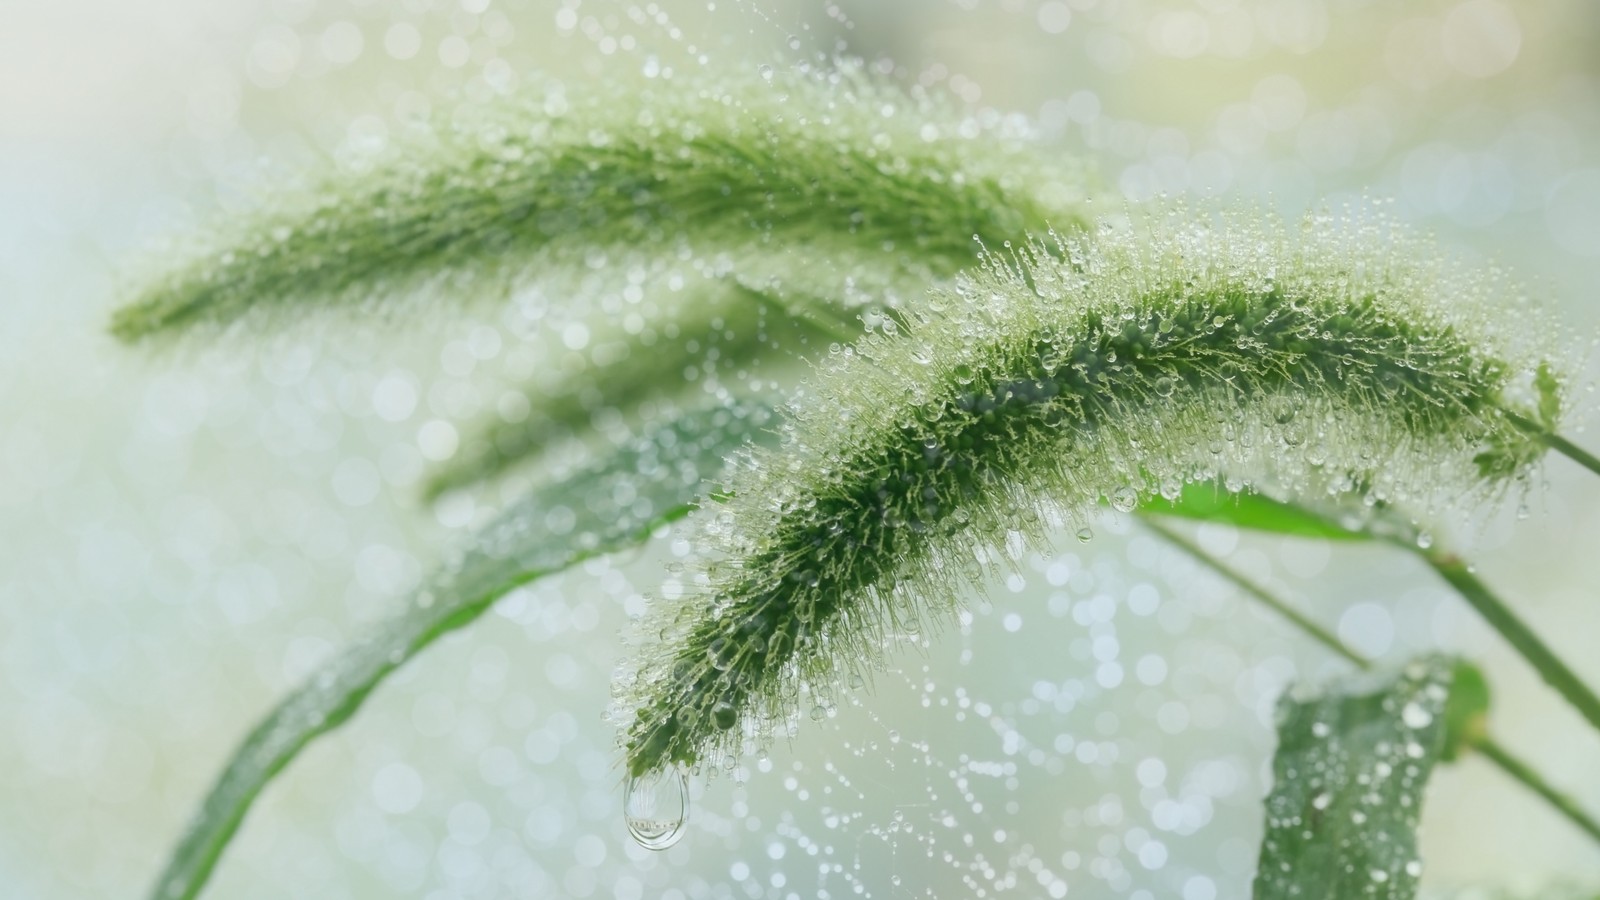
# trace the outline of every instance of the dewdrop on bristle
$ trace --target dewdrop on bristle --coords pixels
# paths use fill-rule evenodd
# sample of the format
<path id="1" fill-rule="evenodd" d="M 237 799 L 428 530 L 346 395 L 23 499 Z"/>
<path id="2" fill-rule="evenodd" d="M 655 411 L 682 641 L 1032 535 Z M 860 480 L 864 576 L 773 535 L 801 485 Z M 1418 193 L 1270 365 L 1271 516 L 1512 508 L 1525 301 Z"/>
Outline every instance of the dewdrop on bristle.
<path id="1" fill-rule="evenodd" d="M 673 846 L 682 838 L 688 819 L 689 804 L 687 775 L 680 769 L 669 769 L 629 778 L 625 787 L 623 804 L 625 824 L 631 837 L 643 848 L 661 852 Z"/>
<path id="2" fill-rule="evenodd" d="M 701 587 L 678 603 L 660 605 L 643 634 L 639 669 L 624 686 L 627 768 L 634 776 L 767 742 L 775 723 L 791 722 L 808 687 L 832 685 L 880 657 L 890 638 L 946 614 L 968 588 L 977 555 L 1011 529 L 1036 539 L 1049 521 L 1082 539 L 1101 504 L 1130 509 L 1142 498 L 1173 495 L 1186 482 L 1224 477 L 1230 486 L 1316 500 L 1368 493 L 1420 516 L 1495 498 L 1533 463 L 1517 456 L 1504 472 L 1479 462 L 1485 446 L 1515 448 L 1527 442 L 1502 412 L 1525 404 L 1521 390 L 1546 363 L 1536 352 L 1544 323 L 1527 310 L 1492 316 L 1493 300 L 1513 295 L 1494 274 L 1461 273 L 1420 240 L 1369 210 L 1361 219 L 1308 218 L 1300 228 L 1229 215 L 1201 221 L 1179 208 L 1081 239 L 1061 238 L 983 257 L 982 266 L 932 297 L 943 313 L 908 312 L 904 337 L 869 336 L 827 362 L 791 412 L 780 449 L 756 452 L 729 484 L 731 499 L 711 512 L 717 526 L 706 532 L 718 555 L 699 563 Z"/>

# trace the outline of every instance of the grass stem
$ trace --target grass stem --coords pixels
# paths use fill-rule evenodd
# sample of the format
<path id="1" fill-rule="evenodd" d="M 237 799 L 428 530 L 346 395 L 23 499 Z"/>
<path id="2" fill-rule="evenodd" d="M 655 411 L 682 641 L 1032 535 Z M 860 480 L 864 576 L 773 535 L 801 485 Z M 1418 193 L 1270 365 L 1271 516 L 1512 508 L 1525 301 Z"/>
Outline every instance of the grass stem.
<path id="1" fill-rule="evenodd" d="M 1538 672 L 1542 679 L 1564 697 L 1596 730 L 1600 732 L 1600 699 L 1510 608 L 1498 595 L 1476 576 L 1462 559 L 1449 551 L 1421 549 L 1410 543 L 1400 543 L 1417 554 L 1448 583 Z"/>
<path id="2" fill-rule="evenodd" d="M 1360 669 L 1371 670 L 1372 662 L 1343 643 L 1338 637 L 1279 598 L 1206 552 L 1190 539 L 1151 516 L 1141 518 L 1146 527 L 1256 600 L 1280 615 L 1306 635 Z M 1486 735 L 1469 737 L 1468 743 L 1504 773 L 1542 799 L 1553 809 L 1586 834 L 1600 842 L 1600 824 L 1570 798 L 1551 785 L 1541 774 Z M 1471 581 L 1477 596 L 1494 596 L 1460 565 L 1460 574 Z M 1468 589 L 1442 570 L 1441 574 L 1466 596 Z M 1504 606 L 1495 600 L 1491 607 L 1504 611 Z M 1473 595 L 1468 595 L 1469 602 L 1473 602 Z M 1513 617 L 1512 622 L 1521 627 Z"/>
<path id="3" fill-rule="evenodd" d="M 1511 411 L 1506 411 L 1505 415 L 1510 422 L 1551 449 L 1565 456 L 1596 475 L 1600 475 L 1600 458 L 1578 446 L 1569 440 L 1547 429 L 1531 419 Z"/>
<path id="4" fill-rule="evenodd" d="M 1257 585 L 1221 561 L 1211 556 L 1191 540 L 1153 517 L 1144 517 L 1145 526 L 1249 595 L 1287 620 L 1301 631 L 1337 655 L 1361 669 L 1371 669 L 1371 662 L 1348 647 L 1332 633 L 1265 589 Z"/>
<path id="5" fill-rule="evenodd" d="M 1600 823 L 1583 810 L 1569 797 L 1552 786 L 1526 762 L 1518 758 L 1487 736 L 1471 739 L 1470 744 L 1503 772 L 1543 799 L 1555 810 L 1591 837 L 1600 843 Z"/>

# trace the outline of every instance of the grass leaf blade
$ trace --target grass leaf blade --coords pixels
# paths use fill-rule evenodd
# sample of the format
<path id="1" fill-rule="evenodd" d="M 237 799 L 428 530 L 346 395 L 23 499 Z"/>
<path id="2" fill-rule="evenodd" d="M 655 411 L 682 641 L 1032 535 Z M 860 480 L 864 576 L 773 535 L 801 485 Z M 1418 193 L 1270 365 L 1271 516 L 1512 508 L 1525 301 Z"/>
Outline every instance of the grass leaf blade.
<path id="1" fill-rule="evenodd" d="M 1142 513 L 1227 524 L 1240 528 L 1290 536 L 1345 541 L 1370 540 L 1372 535 L 1344 528 L 1337 523 L 1301 506 L 1281 501 L 1260 493 L 1243 491 L 1229 492 L 1218 482 L 1194 482 L 1184 486 L 1179 496 L 1173 500 L 1154 495 L 1139 506 Z"/>
<path id="2" fill-rule="evenodd" d="M 1446 750 L 1447 710 L 1457 671 L 1455 660 L 1429 655 L 1374 683 L 1367 677 L 1315 688 L 1292 688 L 1278 705 L 1278 747 L 1273 761 L 1274 785 L 1266 800 L 1266 829 L 1253 893 L 1255 900 L 1313 897 L 1406 900 L 1415 897 L 1422 869 L 1415 842 L 1426 781 Z"/>
<path id="3" fill-rule="evenodd" d="M 387 676 L 446 633 L 471 623 L 509 590 L 591 558 L 644 542 L 658 526 L 685 516 L 722 470 L 724 458 L 751 438 L 761 438 L 772 414 L 764 405 L 738 402 L 686 414 L 654 427 L 633 442 L 560 481 L 539 487 L 513 505 L 479 535 L 473 547 L 422 586 L 402 611 L 372 635 L 352 647 L 282 701 L 243 741 L 203 802 L 150 895 L 161 900 L 196 897 L 260 791 L 314 739 L 343 725 Z M 572 513 L 557 527 L 548 514 L 562 508 Z M 632 496 L 625 506 L 616 505 L 615 496 Z"/>

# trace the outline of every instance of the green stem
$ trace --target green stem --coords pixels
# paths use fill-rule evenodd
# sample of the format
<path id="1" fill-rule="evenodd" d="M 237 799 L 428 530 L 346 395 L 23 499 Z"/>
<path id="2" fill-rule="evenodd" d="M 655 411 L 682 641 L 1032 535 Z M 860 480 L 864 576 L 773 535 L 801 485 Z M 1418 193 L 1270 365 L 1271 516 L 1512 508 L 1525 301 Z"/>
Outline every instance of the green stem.
<path id="1" fill-rule="evenodd" d="M 1454 554 L 1444 551 L 1423 550 L 1412 544 L 1396 541 L 1416 553 L 1447 582 L 1537 671 L 1544 681 L 1559 693 L 1600 732 L 1600 698 L 1483 582 L 1471 572 L 1465 562 Z"/>
<path id="2" fill-rule="evenodd" d="M 1286 619 L 1305 634 L 1363 671 L 1374 667 L 1371 661 L 1348 647 L 1333 634 L 1280 599 L 1207 553 L 1192 541 L 1149 515 L 1141 518 L 1149 529 Z M 1576 827 L 1600 842 L 1600 823 L 1590 816 L 1571 799 L 1550 785 L 1537 771 L 1502 747 L 1486 734 L 1468 738 L 1467 743 L 1507 775 L 1541 798 Z M 1463 568 L 1462 573 L 1472 578 Z"/>
<path id="3" fill-rule="evenodd" d="M 1512 778 L 1545 800 L 1548 804 L 1581 830 L 1600 843 L 1600 823 L 1590 816 L 1571 799 L 1550 785 L 1537 771 L 1485 735 L 1469 741 L 1470 745 Z"/>
<path id="4" fill-rule="evenodd" d="M 1565 438 L 1546 429 L 1537 423 L 1517 413 L 1506 411 L 1505 414 L 1510 422 L 1551 449 L 1555 450 L 1595 474 L 1600 475 L 1600 458 L 1583 449 Z"/>
<path id="5" fill-rule="evenodd" d="M 1283 601 L 1255 584 L 1227 565 L 1211 556 L 1191 540 L 1152 517 L 1146 516 L 1142 520 L 1147 527 L 1263 604 L 1286 619 L 1304 633 L 1347 661 L 1362 669 L 1372 668 L 1370 661 L 1353 651 L 1336 636 Z"/>

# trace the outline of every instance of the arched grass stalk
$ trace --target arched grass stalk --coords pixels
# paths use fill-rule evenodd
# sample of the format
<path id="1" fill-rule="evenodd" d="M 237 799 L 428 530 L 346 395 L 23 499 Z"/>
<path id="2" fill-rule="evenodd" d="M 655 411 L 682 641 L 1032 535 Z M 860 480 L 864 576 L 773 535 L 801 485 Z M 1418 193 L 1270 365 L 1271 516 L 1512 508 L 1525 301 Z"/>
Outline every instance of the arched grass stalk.
<path id="1" fill-rule="evenodd" d="M 854 265 L 868 271 L 903 270 L 919 278 L 950 274 L 972 261 L 975 235 L 995 243 L 1050 224 L 1065 228 L 1082 222 L 1083 178 L 1073 163 L 1046 159 L 1018 120 L 960 115 L 929 96 L 900 91 L 843 62 L 824 74 L 782 73 L 767 81 L 688 76 L 623 84 L 572 96 L 558 83 L 544 85 L 463 124 L 439 123 L 426 141 L 413 141 L 359 173 L 339 173 L 216 228 L 217 236 L 115 313 L 111 331 L 123 340 L 141 340 L 206 323 L 233 323 L 250 311 L 298 319 L 312 303 L 344 305 L 427 286 L 429 295 L 493 292 L 544 266 L 584 267 L 606 249 L 686 258 L 734 253 L 780 257 L 778 268 L 798 278 L 833 271 L 848 281 Z"/>
<path id="2" fill-rule="evenodd" d="M 1600 476 L 1600 458 L 1578 446 L 1561 435 L 1525 416 L 1509 411 L 1507 417 L 1515 425 L 1536 441 L 1566 457 L 1592 473 Z"/>
<path id="3" fill-rule="evenodd" d="M 1145 517 L 1144 526 L 1284 619 L 1301 632 L 1357 668 L 1367 672 L 1374 669 L 1372 662 L 1346 645 L 1336 636 L 1283 600 L 1214 557 L 1179 532 L 1151 517 Z M 1465 730 L 1459 736 L 1464 746 L 1480 753 L 1505 774 L 1539 797 L 1556 812 L 1596 841 L 1600 843 L 1600 823 L 1567 795 L 1549 783 L 1538 771 L 1494 740 L 1481 722 Z"/>
<path id="4" fill-rule="evenodd" d="M 1120 510 L 1219 472 L 1295 494 L 1368 492 L 1422 511 L 1483 498 L 1505 489 L 1504 478 L 1487 480 L 1473 458 L 1487 445 L 1510 445 L 1512 427 L 1501 414 L 1544 363 L 1527 349 L 1541 325 L 1526 311 L 1492 325 L 1485 310 L 1503 287 L 1483 274 L 1457 275 L 1415 240 L 1374 214 L 1366 222 L 1308 219 L 1300 230 L 1230 218 L 1185 225 L 1182 211 L 1040 249 L 987 257 L 980 271 L 933 296 L 904 339 L 868 339 L 841 354 L 797 400 L 782 449 L 759 455 L 732 483 L 734 498 L 706 524 L 713 557 L 700 573 L 696 594 L 646 625 L 641 667 L 625 687 L 627 767 L 633 776 L 706 759 L 764 737 L 797 710 L 803 685 L 830 684 L 877 658 L 888 639 L 953 603 L 994 536 L 1011 533 L 1010 547 L 1042 533 L 1042 521 L 1080 523 L 1104 497 Z"/>

